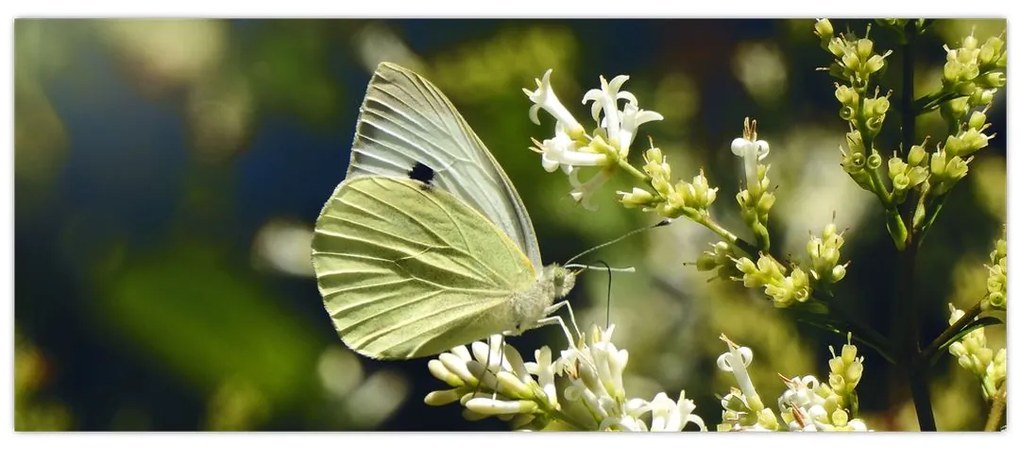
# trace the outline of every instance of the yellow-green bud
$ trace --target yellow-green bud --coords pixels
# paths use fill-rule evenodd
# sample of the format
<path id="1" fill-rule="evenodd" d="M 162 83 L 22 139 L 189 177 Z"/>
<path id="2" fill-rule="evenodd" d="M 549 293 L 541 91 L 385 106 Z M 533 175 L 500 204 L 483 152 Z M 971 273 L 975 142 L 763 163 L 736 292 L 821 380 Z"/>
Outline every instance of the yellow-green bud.
<path id="1" fill-rule="evenodd" d="M 984 126 L 986 120 L 986 116 L 984 112 L 980 111 L 973 111 L 968 121 L 968 127 L 971 129 L 979 129 Z"/>
<path id="2" fill-rule="evenodd" d="M 949 162 L 946 167 L 946 173 L 949 178 L 955 180 L 961 179 L 967 174 L 968 168 L 967 164 L 958 156 L 954 156 Z"/>
<path id="3" fill-rule="evenodd" d="M 902 161 L 899 157 L 893 157 L 888 160 L 889 174 L 890 177 L 895 177 L 905 172 L 907 168 L 907 164 Z"/>
<path id="4" fill-rule="evenodd" d="M 946 171 L 947 161 L 947 156 L 945 151 L 937 151 L 931 155 L 930 168 L 932 176 L 940 178 L 944 176 Z"/>
<path id="5" fill-rule="evenodd" d="M 845 67 L 851 70 L 857 70 L 861 64 L 860 57 L 854 52 L 844 54 L 841 60 Z"/>
<path id="6" fill-rule="evenodd" d="M 663 164 L 663 155 L 661 149 L 656 147 L 652 147 L 645 151 L 644 158 L 647 163 Z"/>
<path id="7" fill-rule="evenodd" d="M 908 154 L 908 164 L 912 166 L 918 166 L 924 164 L 928 155 L 923 146 L 917 145 L 913 145 Z"/>
<path id="8" fill-rule="evenodd" d="M 824 40 L 828 40 L 832 38 L 834 33 L 833 27 L 831 23 L 828 19 L 821 19 L 816 22 L 814 27 L 815 33 L 820 39 Z"/>
<path id="9" fill-rule="evenodd" d="M 994 89 L 978 89 L 968 98 L 970 105 L 977 106 L 984 106 L 990 104 L 994 97 L 996 90 Z"/>
<path id="10" fill-rule="evenodd" d="M 962 44 L 962 49 L 973 49 L 977 48 L 978 42 L 976 38 L 972 35 L 964 37 Z"/>
<path id="11" fill-rule="evenodd" d="M 862 38 L 857 41 L 856 46 L 858 57 L 862 60 L 866 60 L 872 55 L 873 47 L 873 41 L 867 38 Z"/>
<path id="12" fill-rule="evenodd" d="M 850 87 L 845 85 L 838 85 L 835 91 L 835 95 L 838 101 L 843 104 L 852 106 L 856 104 L 858 96 L 856 91 Z"/>
<path id="13" fill-rule="evenodd" d="M 884 66 L 884 57 L 877 55 L 873 55 L 866 61 L 865 68 L 866 72 L 870 73 L 874 73 L 880 71 Z"/>
<path id="14" fill-rule="evenodd" d="M 1006 85 L 1006 75 L 1001 72 L 989 72 L 981 77 L 980 82 L 983 85 L 992 88 L 1000 88 Z"/>
<path id="15" fill-rule="evenodd" d="M 631 192 L 627 192 L 619 191 L 617 192 L 620 197 L 619 201 L 626 207 L 630 208 L 637 207 L 642 207 L 650 205 L 653 201 L 655 196 L 641 188 L 634 187 Z"/>

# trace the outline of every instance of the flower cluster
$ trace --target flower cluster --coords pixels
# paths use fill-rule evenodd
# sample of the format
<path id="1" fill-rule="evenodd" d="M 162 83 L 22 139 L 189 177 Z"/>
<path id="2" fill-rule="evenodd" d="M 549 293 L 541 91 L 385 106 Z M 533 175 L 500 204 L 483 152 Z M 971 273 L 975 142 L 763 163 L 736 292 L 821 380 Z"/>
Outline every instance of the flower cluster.
<path id="1" fill-rule="evenodd" d="M 952 114 L 958 118 L 963 117 L 954 114 L 961 111 L 961 106 L 977 107 L 989 104 L 997 89 L 1005 85 L 1006 52 L 1004 40 L 999 36 L 992 36 L 979 46 L 978 41 L 972 34 L 963 39 L 959 48 L 944 47 L 947 53 L 946 62 L 943 68 L 943 88 L 944 92 L 963 96 L 953 104 L 945 106 L 943 111 Z"/>
<path id="2" fill-rule="evenodd" d="M 677 401 L 670 400 L 665 393 L 659 393 L 651 401 L 627 398 L 623 384 L 623 372 L 628 362 L 628 352 L 617 348 L 611 341 L 613 326 L 605 330 L 593 326 L 588 336 L 581 336 L 578 345 L 562 351 L 557 359 L 553 360 L 551 351 L 547 346 L 535 351 L 535 361 L 525 363 L 517 350 L 497 336 L 491 337 L 492 345 L 475 341 L 470 352 L 465 346 L 456 347 L 430 361 L 428 366 L 434 376 L 453 388 L 429 393 L 425 399 L 426 404 L 438 406 L 460 401 L 466 419 L 480 419 L 492 416 L 508 421 L 517 429 L 542 429 L 554 420 L 578 429 L 636 431 L 679 431 L 692 424 L 705 431 L 703 419 L 692 413 L 696 405 L 681 392 Z"/>
<path id="3" fill-rule="evenodd" d="M 742 158 L 744 171 L 745 188 L 738 193 L 736 198 L 741 210 L 741 214 L 746 224 L 754 232 L 761 250 L 765 251 L 769 250 L 769 236 L 767 226 L 768 214 L 776 199 L 775 195 L 768 189 L 770 181 L 767 176 L 769 166 L 759 163 L 768 155 L 770 150 L 767 141 L 758 139 L 756 121 L 745 118 L 744 122 L 743 137 L 734 139 L 731 144 L 732 153 Z"/>
<path id="4" fill-rule="evenodd" d="M 735 268 L 744 274 L 735 280 L 743 281 L 744 286 L 750 288 L 764 287 L 765 294 L 772 299 L 775 306 L 782 308 L 805 302 L 810 298 L 812 291 L 809 276 L 805 271 L 798 267 L 794 267 L 788 276 L 787 273 L 788 269 L 769 255 L 761 252 L 756 263 L 745 256 L 735 260 Z"/>
<path id="5" fill-rule="evenodd" d="M 597 126 L 589 133 L 560 101 L 553 90 L 550 81 L 552 69 L 548 69 L 541 80 L 536 79 L 537 88 L 532 91 L 524 89 L 525 93 L 534 104 L 529 111 L 532 122 L 539 124 L 538 110 L 544 110 L 556 119 L 554 137 L 540 141 L 533 139 L 533 150 L 542 154 L 542 165 L 549 173 L 560 169 L 569 176 L 572 188 L 571 197 L 588 209 L 593 209 L 592 194 L 606 182 L 621 161 L 625 163 L 639 126 L 645 123 L 664 119 L 659 113 L 640 109 L 636 97 L 631 93 L 620 88 L 630 78 L 625 75 L 618 75 L 610 81 L 600 77 L 601 88 L 589 90 L 582 99 L 582 104 L 591 103 L 591 115 Z M 600 171 L 582 183 L 577 170 L 581 167 L 598 167 Z"/>
<path id="6" fill-rule="evenodd" d="M 735 267 L 733 261 L 735 257 L 733 246 L 725 241 L 719 241 L 711 245 L 711 250 L 704 251 L 698 258 L 695 264 L 698 271 L 709 271 L 718 269 L 717 276 L 722 279 L 730 279 L 742 275 Z"/>
<path id="7" fill-rule="evenodd" d="M 981 303 L 981 308 L 984 310 L 996 309 L 1001 310 L 1006 310 L 1007 286 L 1007 264 L 1006 253 L 1007 247 L 1005 239 L 998 239 L 995 248 L 990 254 L 990 259 L 991 265 L 987 266 L 989 273 L 987 280 L 987 294 Z"/>
<path id="8" fill-rule="evenodd" d="M 987 146 L 994 134 L 989 135 L 983 134 L 990 125 L 985 123 L 987 107 L 983 110 L 976 110 L 970 113 L 966 120 L 953 118 L 946 118 L 950 125 L 958 131 L 948 136 L 944 145 L 940 145 L 932 155 L 930 164 L 932 192 L 936 195 L 944 195 L 961 179 L 968 173 L 968 163 L 972 160 L 971 154 Z M 946 106 L 951 106 L 959 100 L 966 100 L 966 98 L 948 101 Z M 964 112 L 968 109 L 966 105 L 961 105 Z"/>
<path id="9" fill-rule="evenodd" d="M 844 243 L 843 233 L 837 233 L 835 223 L 829 223 L 823 230 L 821 238 L 812 235 L 807 244 L 807 251 L 810 258 L 812 267 L 810 271 L 811 277 L 815 280 L 827 283 L 834 283 L 839 281 L 846 275 L 846 268 L 850 263 L 839 264 L 840 254 L 840 249 Z"/>
<path id="10" fill-rule="evenodd" d="M 711 188 L 703 170 L 689 182 L 681 180 L 674 184 L 671 180 L 671 169 L 660 149 L 652 146 L 644 154 L 645 165 L 641 169 L 648 177 L 652 192 L 636 186 L 629 192 L 617 192 L 623 205 L 629 208 L 639 207 L 646 211 L 653 211 L 665 218 L 676 218 L 682 215 L 697 221 L 710 214 L 706 208 L 714 202 L 718 188 Z"/>
<path id="11" fill-rule="evenodd" d="M 827 18 L 816 21 L 815 28 L 815 33 L 821 40 L 821 46 L 838 59 L 829 67 L 830 73 L 835 77 L 850 82 L 854 85 L 866 85 L 870 77 L 885 67 L 885 60 L 892 52 L 888 51 L 881 55 L 874 52 L 874 43 L 867 36 L 863 38 L 841 35 L 835 37 L 833 26 Z"/>
<path id="12" fill-rule="evenodd" d="M 841 150 L 843 157 L 840 165 L 859 186 L 878 195 L 887 207 L 891 207 L 890 194 L 878 174 L 878 169 L 883 163 L 882 157 L 873 144 L 876 137 L 881 130 L 890 107 L 889 92 L 880 96 L 877 86 L 871 94 L 872 77 L 885 66 L 885 59 L 890 55 L 891 50 L 880 55 L 874 53 L 874 42 L 867 37 L 859 38 L 852 35 L 834 36 L 831 22 L 822 18 L 815 24 L 815 33 L 821 40 L 821 46 L 836 58 L 829 70 L 833 77 L 840 81 L 835 84 L 835 96 L 841 106 L 839 112 L 840 117 L 849 123 L 850 129 L 846 136 L 847 148 Z"/>
<path id="13" fill-rule="evenodd" d="M 926 141 L 919 145 L 912 146 L 905 161 L 896 155 L 888 160 L 888 176 L 892 180 L 893 192 L 892 199 L 895 204 L 903 203 L 909 190 L 913 189 L 929 178 L 929 155 L 925 149 Z"/>
<path id="14" fill-rule="evenodd" d="M 951 344 L 948 349 L 951 354 L 958 358 L 959 365 L 976 375 L 981 383 L 983 395 L 986 400 L 990 400 L 1004 384 L 1006 369 L 1006 354 L 1005 347 L 996 352 L 987 346 L 987 341 L 983 328 L 978 328 L 970 331 L 959 340 Z M 949 324 L 951 325 L 966 315 L 964 311 L 956 308 L 950 303 L 950 311 Z"/>
<path id="15" fill-rule="evenodd" d="M 429 361 L 428 367 L 433 376 L 449 385 L 451 389 L 433 391 L 424 398 L 427 405 L 440 406 L 459 401 L 465 408 L 463 414 L 466 419 L 475 420 L 490 416 L 497 416 L 509 421 L 514 428 L 534 427 L 539 428 L 544 427 L 552 417 L 546 412 L 558 410 L 558 400 L 552 374 L 551 352 L 546 347 L 535 353 L 535 362 L 526 364 L 517 350 L 510 345 L 502 344 L 502 336 L 496 335 L 490 339 L 491 345 L 484 342 L 476 342 L 471 345 L 471 350 L 464 346 L 458 346 Z"/>
<path id="16" fill-rule="evenodd" d="M 755 390 L 746 369 L 754 358 L 750 348 L 737 346 L 723 336 L 729 351 L 722 354 L 716 362 L 723 371 L 732 373 L 739 386 L 722 398 L 722 422 L 717 429 L 721 431 L 752 430 L 783 430 L 782 423 L 789 431 L 864 431 L 868 428 L 861 419 L 857 418 L 857 398 L 854 390 L 863 373 L 863 357 L 856 357 L 857 351 L 855 345 L 845 344 L 838 356 L 830 346 L 833 357 L 829 362 L 830 372 L 828 383 L 820 382 L 812 375 L 789 378 L 781 376 L 788 389 L 777 399 L 782 425 L 770 408 L 765 407 Z"/>

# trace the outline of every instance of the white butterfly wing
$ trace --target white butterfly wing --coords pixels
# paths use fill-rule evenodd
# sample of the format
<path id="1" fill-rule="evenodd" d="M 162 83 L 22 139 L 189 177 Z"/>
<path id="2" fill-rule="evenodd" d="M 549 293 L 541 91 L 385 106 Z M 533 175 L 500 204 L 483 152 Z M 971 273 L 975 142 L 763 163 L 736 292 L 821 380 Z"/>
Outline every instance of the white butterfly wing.
<path id="1" fill-rule="evenodd" d="M 464 119 L 440 90 L 418 74 L 397 65 L 385 62 L 379 65 L 370 82 L 360 111 L 347 178 L 369 175 L 406 177 L 416 163 L 425 164 L 435 172 L 432 183 L 479 211 L 516 243 L 532 263 L 536 271 L 541 269 L 542 262 L 532 222 L 515 188 L 502 169 Z"/>
<path id="2" fill-rule="evenodd" d="M 431 355 L 530 323 L 533 317 L 521 316 L 517 303 L 523 299 L 518 295 L 535 285 L 536 274 L 523 252 L 475 209 L 439 189 L 425 188 L 417 181 L 387 177 L 362 177 L 342 182 L 327 202 L 317 220 L 312 247 L 312 261 L 326 309 L 343 341 L 352 349 L 369 357 L 387 359 L 405 359 Z"/>

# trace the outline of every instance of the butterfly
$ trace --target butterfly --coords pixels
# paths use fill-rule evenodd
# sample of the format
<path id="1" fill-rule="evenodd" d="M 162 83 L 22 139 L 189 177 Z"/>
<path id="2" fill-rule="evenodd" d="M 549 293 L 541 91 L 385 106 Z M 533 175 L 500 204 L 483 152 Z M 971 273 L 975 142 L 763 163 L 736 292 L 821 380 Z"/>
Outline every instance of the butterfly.
<path id="1" fill-rule="evenodd" d="M 348 347 L 365 356 L 381 359 L 408 359 L 432 355 L 497 334 L 517 335 L 535 327 L 557 323 L 567 331 L 560 316 L 550 315 L 568 302 L 560 301 L 574 286 L 575 273 L 558 265 L 543 266 L 532 221 L 510 179 L 457 110 L 435 85 L 411 70 L 384 61 L 374 71 L 359 113 L 347 175 L 327 200 L 317 220 L 312 245 L 312 262 L 323 302 L 340 337 Z"/>

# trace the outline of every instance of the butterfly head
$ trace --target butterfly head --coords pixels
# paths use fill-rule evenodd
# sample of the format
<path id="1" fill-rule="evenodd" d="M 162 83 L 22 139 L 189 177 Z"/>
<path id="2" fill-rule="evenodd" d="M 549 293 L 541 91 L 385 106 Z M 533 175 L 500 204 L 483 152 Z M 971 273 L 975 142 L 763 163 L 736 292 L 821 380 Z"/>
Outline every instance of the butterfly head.
<path id="1" fill-rule="evenodd" d="M 544 278 L 551 280 L 553 291 L 553 296 L 557 299 L 565 297 L 571 291 L 575 284 L 576 272 L 570 269 L 554 264 L 544 267 Z"/>

